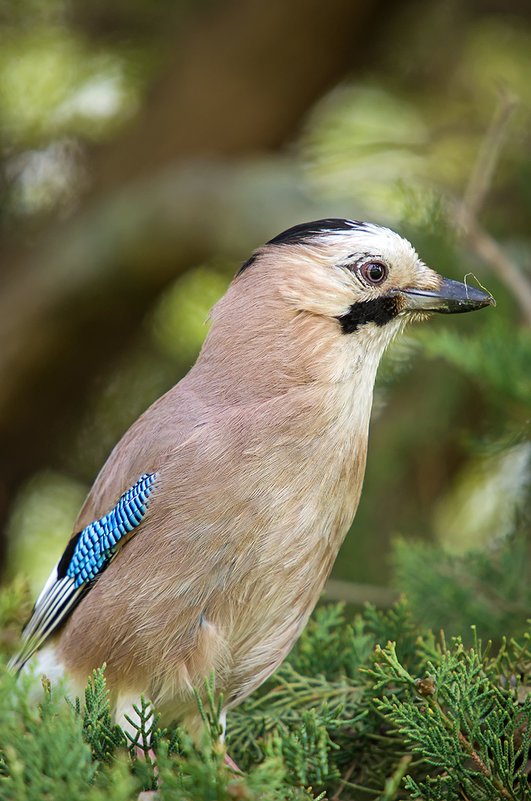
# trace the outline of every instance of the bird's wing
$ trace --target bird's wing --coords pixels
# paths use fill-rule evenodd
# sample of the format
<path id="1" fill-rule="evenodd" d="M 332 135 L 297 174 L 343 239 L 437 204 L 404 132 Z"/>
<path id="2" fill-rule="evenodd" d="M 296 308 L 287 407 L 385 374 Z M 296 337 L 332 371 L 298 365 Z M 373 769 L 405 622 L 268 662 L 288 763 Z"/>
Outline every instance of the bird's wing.
<path id="1" fill-rule="evenodd" d="M 35 604 L 31 617 L 22 634 L 23 645 L 21 651 L 10 663 L 11 669 L 18 671 L 48 637 L 71 612 L 114 558 L 130 533 L 139 525 L 145 515 L 155 484 L 157 473 L 143 474 L 135 484 L 124 493 L 111 511 L 103 517 L 91 523 L 71 538 L 61 558 L 51 573 Z"/>

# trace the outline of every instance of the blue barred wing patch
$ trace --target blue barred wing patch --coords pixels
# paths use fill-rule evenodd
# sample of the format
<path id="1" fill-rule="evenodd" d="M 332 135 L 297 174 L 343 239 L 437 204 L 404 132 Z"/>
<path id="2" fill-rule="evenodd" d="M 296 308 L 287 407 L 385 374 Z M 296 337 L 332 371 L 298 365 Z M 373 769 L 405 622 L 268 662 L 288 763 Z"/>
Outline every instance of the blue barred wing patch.
<path id="1" fill-rule="evenodd" d="M 139 525 L 146 513 L 157 475 L 153 473 L 144 475 L 122 495 L 115 507 L 105 516 L 90 524 L 70 540 L 61 559 L 53 570 L 37 600 L 31 617 L 23 631 L 21 652 L 10 662 L 10 669 L 18 671 L 59 625 L 72 611 L 90 588 L 92 583 L 105 569 L 117 553 L 120 542 Z"/>
<path id="2" fill-rule="evenodd" d="M 149 498 L 152 492 L 156 474 L 144 474 L 128 491 L 123 494 L 115 507 L 105 516 L 89 525 L 81 532 L 65 574 L 74 580 L 75 589 L 94 579 L 108 560 L 112 557 L 120 540 L 139 525 L 147 510 Z"/>

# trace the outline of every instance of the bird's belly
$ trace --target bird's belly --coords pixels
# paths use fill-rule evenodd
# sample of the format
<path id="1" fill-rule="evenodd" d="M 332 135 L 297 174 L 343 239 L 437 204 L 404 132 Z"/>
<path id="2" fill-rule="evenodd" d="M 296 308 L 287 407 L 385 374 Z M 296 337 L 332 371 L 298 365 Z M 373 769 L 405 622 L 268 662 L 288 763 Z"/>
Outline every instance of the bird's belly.
<path id="1" fill-rule="evenodd" d="M 228 570 L 229 560 L 212 571 L 212 585 L 204 600 L 199 622 L 195 630 L 193 647 L 173 661 L 173 670 L 165 670 L 150 687 L 150 698 L 166 720 L 173 718 L 184 719 L 193 729 L 197 711 L 193 688 L 202 689 L 205 680 L 214 670 L 216 690 L 223 694 L 225 709 L 236 706 L 265 681 L 285 659 L 305 626 L 321 591 L 335 557 L 325 538 L 321 538 L 309 551 L 302 552 L 300 548 L 285 548 L 284 558 L 260 563 L 259 551 L 255 549 L 245 566 L 241 563 L 233 570 Z"/>
<path id="2" fill-rule="evenodd" d="M 257 570 L 255 578 L 246 582 L 244 587 L 228 596 L 232 598 L 230 619 L 232 624 L 226 628 L 219 619 L 220 630 L 225 630 L 231 666 L 225 677 L 225 683 L 222 689 L 227 707 L 235 706 L 264 682 L 285 659 L 304 628 L 319 597 L 336 555 L 324 536 L 309 549 L 295 553 L 295 549 L 285 548 L 284 560 L 277 557 L 269 570 Z"/>
<path id="3" fill-rule="evenodd" d="M 322 590 L 354 512 L 357 497 L 338 494 L 336 482 L 333 498 L 327 491 L 319 497 L 292 499 L 284 506 L 240 504 L 245 520 L 235 527 L 233 518 L 212 508 L 202 529 L 185 539 L 172 533 L 172 529 L 187 531 L 182 512 L 160 520 L 159 561 L 150 573 L 141 567 L 148 562 L 144 552 L 154 546 L 147 538 L 133 538 L 119 558 L 112 562 L 70 618 L 60 639 L 60 651 L 71 674 L 85 678 L 91 670 L 106 661 L 109 687 L 145 695 L 163 715 L 164 721 L 198 716 L 193 689 L 200 688 L 214 670 L 217 689 L 223 694 L 227 708 L 236 705 L 258 687 L 285 659 L 305 625 Z M 86 618 L 92 621 L 87 630 Z"/>

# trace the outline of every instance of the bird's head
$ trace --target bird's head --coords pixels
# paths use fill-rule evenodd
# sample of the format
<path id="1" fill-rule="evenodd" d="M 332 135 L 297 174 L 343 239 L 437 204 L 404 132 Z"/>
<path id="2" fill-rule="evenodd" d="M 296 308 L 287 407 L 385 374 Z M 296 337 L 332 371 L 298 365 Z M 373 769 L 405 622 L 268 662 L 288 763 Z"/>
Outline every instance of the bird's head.
<path id="1" fill-rule="evenodd" d="M 239 276 L 258 259 L 279 264 L 279 285 L 286 299 L 298 310 L 336 318 L 345 334 L 349 334 L 369 323 L 382 327 L 394 321 L 400 322 L 427 312 L 453 313 L 471 311 L 494 303 L 492 296 L 478 289 L 442 277 L 422 262 L 411 244 L 392 230 L 374 224 L 334 218 L 296 225 L 273 238 L 240 269 Z"/>
<path id="2" fill-rule="evenodd" d="M 410 243 L 390 229 L 373 224 L 342 219 L 325 219 L 295 226 L 278 235 L 253 254 L 240 270 L 228 293 L 214 312 L 214 322 L 221 318 L 242 330 L 241 349 L 251 338 L 255 361 L 257 343 L 276 343 L 266 350 L 275 362 L 274 350 L 284 350 L 287 362 L 292 361 L 295 369 L 307 369 L 331 380 L 340 379 L 367 365 L 367 373 L 373 372 L 387 344 L 406 322 L 432 312 L 452 313 L 470 311 L 495 303 L 492 297 L 481 290 L 443 277 L 423 263 Z M 234 320 L 234 309 L 238 308 L 238 319 Z"/>

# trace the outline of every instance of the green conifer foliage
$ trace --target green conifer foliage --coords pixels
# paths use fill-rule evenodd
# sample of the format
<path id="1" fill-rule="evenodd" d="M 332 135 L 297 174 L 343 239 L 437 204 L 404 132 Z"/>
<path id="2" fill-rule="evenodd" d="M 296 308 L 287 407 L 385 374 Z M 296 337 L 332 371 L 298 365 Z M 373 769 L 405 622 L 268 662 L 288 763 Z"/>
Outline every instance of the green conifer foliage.
<path id="1" fill-rule="evenodd" d="M 230 714 L 226 745 L 219 740 L 221 701 L 212 675 L 196 695 L 205 726 L 199 748 L 181 727 L 160 730 L 156 713 L 144 699 L 139 699 L 131 733 L 126 734 L 111 721 L 104 667 L 96 671 L 88 684 L 83 701 L 63 702 L 64 688 L 50 688 L 46 681 L 39 701 L 30 700 L 31 680 L 0 673 L 0 799 L 7 801 L 136 799 L 140 790 L 156 788 L 161 801 L 248 801 L 339 801 L 413 799 L 432 801 L 493 801 L 500 798 L 521 801 L 530 797 L 529 774 L 531 763 L 531 650 L 528 633 L 518 641 L 502 638 L 499 648 L 483 647 L 475 635 L 471 649 L 456 638 L 450 642 L 417 625 L 405 599 L 387 612 L 370 607 L 350 621 L 341 605 L 319 607 L 289 659 L 259 691 Z M 0 601 L 2 631 L 10 630 L 10 616 L 17 615 L 13 592 L 22 604 L 24 596 L 20 588 L 7 590 L 8 600 Z M 223 762 L 227 750 L 243 772 L 236 773 Z"/>

